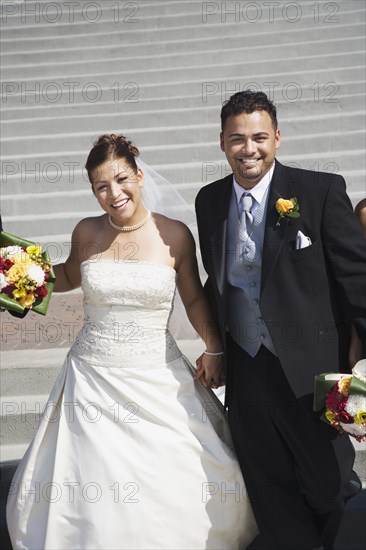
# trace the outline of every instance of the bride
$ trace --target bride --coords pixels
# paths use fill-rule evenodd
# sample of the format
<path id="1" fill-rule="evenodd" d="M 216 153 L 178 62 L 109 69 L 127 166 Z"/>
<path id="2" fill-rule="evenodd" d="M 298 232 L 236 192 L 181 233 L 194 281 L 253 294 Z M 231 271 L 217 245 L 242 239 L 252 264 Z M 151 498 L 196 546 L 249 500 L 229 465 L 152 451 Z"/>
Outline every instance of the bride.
<path id="1" fill-rule="evenodd" d="M 7 507 L 7 522 L 14 549 L 99 549 L 150 549 L 161 550 L 244 549 L 258 533 L 237 461 L 231 449 L 218 435 L 210 414 L 218 405 L 210 388 L 222 386 L 222 345 L 211 318 L 208 305 L 199 280 L 194 240 L 185 224 L 146 209 L 142 196 L 144 173 L 137 165 L 138 149 L 124 137 L 111 134 L 99 137 L 89 155 L 86 166 L 94 195 L 105 213 L 79 222 L 73 233 L 71 253 L 65 263 L 56 266 L 56 291 L 65 292 L 81 286 L 84 293 L 85 323 L 71 348 L 50 396 L 37 432 L 14 477 Z M 198 369 L 195 375 L 167 328 L 177 287 L 191 324 L 205 342 L 206 350 L 197 362 Z"/>

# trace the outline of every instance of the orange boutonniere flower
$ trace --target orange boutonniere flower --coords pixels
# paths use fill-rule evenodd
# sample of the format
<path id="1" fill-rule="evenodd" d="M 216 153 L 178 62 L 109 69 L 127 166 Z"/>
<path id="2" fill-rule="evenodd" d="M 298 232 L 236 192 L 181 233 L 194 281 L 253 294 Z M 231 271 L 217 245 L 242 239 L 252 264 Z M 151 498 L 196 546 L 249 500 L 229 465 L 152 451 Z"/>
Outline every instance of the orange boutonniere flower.
<path id="1" fill-rule="evenodd" d="M 299 205 L 296 197 L 288 199 L 280 198 L 276 201 L 276 209 L 279 215 L 276 225 L 277 228 L 280 224 L 281 220 L 284 216 L 291 218 L 300 218 Z"/>

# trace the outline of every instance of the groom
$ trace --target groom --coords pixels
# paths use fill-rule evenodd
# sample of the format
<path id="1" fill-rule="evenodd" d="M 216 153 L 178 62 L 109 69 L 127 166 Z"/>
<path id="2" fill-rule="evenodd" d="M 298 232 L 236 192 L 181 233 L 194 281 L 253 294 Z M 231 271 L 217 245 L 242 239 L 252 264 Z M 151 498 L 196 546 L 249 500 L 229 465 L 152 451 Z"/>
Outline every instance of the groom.
<path id="1" fill-rule="evenodd" d="M 345 182 L 341 176 L 286 167 L 275 159 L 280 140 L 275 107 L 263 92 L 243 91 L 235 94 L 224 104 L 221 113 L 222 129 L 219 140 L 233 174 L 202 188 L 195 201 L 203 263 L 208 275 L 206 288 L 224 343 L 227 367 L 227 402 L 230 426 L 240 464 L 259 529 L 259 536 L 250 544 L 249 549 L 306 550 L 314 548 L 331 549 L 344 511 L 345 501 L 360 490 L 359 480 L 352 470 L 355 452 L 347 436 L 340 437 L 335 429 L 319 420 L 312 412 L 312 394 L 315 375 L 327 371 L 349 371 L 349 325 L 354 324 L 366 352 L 366 319 L 365 290 L 366 258 L 365 243 L 345 189 Z"/>

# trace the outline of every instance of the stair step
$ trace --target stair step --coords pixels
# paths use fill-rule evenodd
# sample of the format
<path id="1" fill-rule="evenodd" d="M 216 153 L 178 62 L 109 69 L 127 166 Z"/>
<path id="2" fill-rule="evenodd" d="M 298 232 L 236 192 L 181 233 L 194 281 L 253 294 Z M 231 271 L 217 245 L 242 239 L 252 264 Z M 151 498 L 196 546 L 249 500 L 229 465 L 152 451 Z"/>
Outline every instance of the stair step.
<path id="1" fill-rule="evenodd" d="M 67 74 L 68 79 L 71 75 L 96 74 L 103 74 L 107 65 L 124 66 L 129 63 L 133 63 L 134 71 L 141 71 L 148 72 L 153 65 L 154 71 L 163 70 L 167 67 L 176 68 L 193 68 L 197 66 L 223 65 L 230 58 L 230 64 L 241 62 L 243 57 L 243 46 L 235 48 L 213 49 L 206 52 L 182 52 L 176 54 L 135 56 L 127 59 L 120 51 L 118 56 L 90 60 L 77 58 L 69 61 L 57 62 L 51 61 L 40 63 L 36 55 L 33 61 L 22 64 L 2 64 L 2 79 L 7 80 L 17 79 L 18 74 L 24 80 L 50 77 L 54 79 Z M 290 45 L 291 59 L 287 54 L 287 63 L 294 58 L 300 63 L 311 60 L 318 59 L 328 64 L 335 60 L 336 64 L 344 65 L 344 61 L 348 56 L 352 55 L 357 63 L 364 53 L 365 49 L 364 36 L 349 42 L 344 41 L 340 44 L 336 40 L 334 44 L 329 41 L 322 43 L 322 47 L 314 55 L 315 47 L 312 43 L 294 44 Z M 283 56 L 288 47 L 274 47 L 270 49 L 262 45 L 254 48 L 251 52 L 251 59 L 246 60 L 247 65 L 265 62 L 269 64 L 283 61 Z M 289 69 L 293 66 L 290 62 Z"/>
<path id="2" fill-rule="evenodd" d="M 20 83 L 25 89 L 32 90 L 39 88 L 47 91 L 49 96 L 55 96 L 52 91 L 57 83 L 60 87 L 64 82 L 74 82 L 77 75 L 76 85 L 85 88 L 87 97 L 94 101 L 98 97 L 100 84 L 112 86 L 120 82 L 122 72 L 125 82 L 133 82 L 142 87 L 148 84 L 184 82 L 187 75 L 187 66 L 136 69 L 134 64 L 133 69 L 127 69 L 123 61 L 104 66 L 99 72 L 93 64 L 82 73 L 78 67 L 74 73 L 71 66 L 58 74 L 55 70 L 46 75 L 43 70 L 38 74 L 33 70 L 30 76 L 25 76 L 23 70 L 14 68 L 11 77 L 12 83 Z M 247 74 L 259 74 L 268 75 L 269 69 L 273 75 L 284 75 L 288 83 L 290 75 L 303 76 L 303 81 L 307 71 L 310 70 L 315 80 L 323 76 L 324 67 L 338 75 L 349 74 L 349 53 L 319 54 L 317 53 L 311 56 L 287 56 L 286 63 L 286 71 L 283 70 L 283 56 L 270 61 L 264 60 L 245 59 L 240 55 L 238 61 L 232 60 L 225 62 L 225 57 L 218 62 L 208 65 L 199 61 L 197 65 L 189 67 L 190 80 L 200 79 L 211 80 L 229 78 L 239 74 L 243 71 Z M 352 51 L 353 71 L 360 69 L 364 64 L 365 55 L 364 51 Z M 299 65 L 301 70 L 299 75 Z M 301 85 L 301 81 L 297 84 Z"/>
<path id="3" fill-rule="evenodd" d="M 326 90 L 314 85 L 311 92 L 306 88 L 301 89 L 301 97 L 296 103 L 296 107 L 303 107 L 296 118 L 288 109 L 284 110 L 287 103 L 295 103 L 290 101 L 284 102 L 282 95 L 283 91 L 274 88 L 272 92 L 280 117 L 281 129 L 286 132 L 291 132 L 292 125 L 297 122 L 308 125 L 310 130 L 324 121 L 327 126 L 334 123 L 335 118 L 339 120 L 341 129 L 347 128 L 348 120 L 362 112 L 362 100 L 365 90 L 365 82 L 360 81 L 344 84 L 339 88 L 328 86 Z M 79 131 L 100 132 L 103 125 L 110 127 L 115 123 L 117 107 L 115 103 L 101 102 L 95 105 L 98 112 L 86 113 L 84 108 L 92 109 L 90 105 L 78 105 L 79 109 L 70 109 L 69 114 L 59 112 L 65 105 L 57 105 L 58 109 L 45 109 L 41 111 L 32 107 L 19 109 L 16 116 L 10 118 L 11 113 L 15 115 L 14 110 L 9 108 L 4 113 L 8 113 L 8 118 L 4 117 L 0 123 L 3 132 L 6 137 L 11 137 L 25 131 L 26 122 L 31 122 L 28 132 L 34 134 L 48 132 L 51 136 L 56 126 L 59 133 L 65 128 L 69 130 L 74 127 Z M 177 127 L 184 128 L 191 115 L 196 122 L 219 125 L 218 105 L 202 103 L 202 96 L 194 98 L 181 97 L 179 101 L 179 107 L 172 108 L 164 104 L 164 108 L 156 109 L 152 103 L 147 101 L 118 113 L 118 123 L 125 133 L 134 131 L 150 133 L 161 128 L 163 123 L 165 128 Z M 328 104 L 329 109 L 324 109 L 320 115 L 311 113 L 318 107 L 317 103 L 322 103 L 325 108 Z M 219 92 L 208 96 L 212 100 L 216 95 L 216 100 L 221 97 Z M 154 123 L 159 122 L 159 125 L 148 126 L 147 121 Z M 306 106 L 306 114 L 301 113 Z M 353 93 L 347 92 L 349 87 Z M 340 109 L 334 107 L 340 104 Z"/>
<path id="4" fill-rule="evenodd" d="M 5 83 L 2 88 L 2 103 L 6 105 L 6 109 L 32 109 L 47 107 L 54 112 L 62 109 L 70 114 L 81 106 L 80 114 L 103 110 L 106 105 L 118 112 L 134 112 L 141 109 L 148 110 L 162 104 L 166 108 L 215 105 L 220 108 L 222 102 L 235 92 L 248 88 L 261 90 L 272 96 L 273 90 L 277 88 L 284 107 L 281 111 L 286 116 L 286 108 L 293 112 L 295 104 L 299 109 L 305 105 L 301 100 L 307 101 L 307 107 L 321 102 L 327 113 L 332 105 L 344 95 L 342 89 L 343 83 L 364 80 L 363 75 L 364 65 L 340 67 L 298 71 L 284 71 L 281 67 L 274 71 L 272 66 L 267 66 L 262 72 L 250 71 L 242 65 L 234 65 L 231 69 L 233 74 L 222 73 L 217 70 L 214 75 L 205 73 L 195 80 L 191 72 L 176 82 L 170 81 L 170 72 L 162 78 L 166 82 L 155 82 L 143 83 L 139 80 L 117 74 L 115 78 L 98 75 L 97 79 L 77 79 L 30 82 L 20 81 Z M 237 75 L 246 74 L 245 78 Z"/>
<path id="5" fill-rule="evenodd" d="M 90 190 L 90 184 L 84 180 L 81 173 L 72 174 L 76 181 L 70 182 L 68 175 L 72 173 L 66 170 L 63 179 L 57 181 L 57 189 L 64 189 L 53 194 L 55 186 L 51 179 L 41 182 L 35 181 L 35 176 L 26 178 L 27 183 L 13 180 L 7 182 L 7 186 L 3 185 L 2 207 L 3 219 L 8 231 L 15 233 L 19 232 L 19 224 L 24 215 L 30 216 L 34 222 L 31 227 L 27 227 L 27 235 L 37 235 L 37 242 L 40 237 L 39 232 L 42 225 L 42 215 L 54 211 L 55 199 L 61 216 L 66 212 L 73 217 L 68 222 L 65 232 L 68 236 L 67 242 L 61 244 L 63 252 L 59 252 L 60 241 L 55 242 L 55 235 L 61 231 L 58 223 L 52 224 L 44 217 L 44 223 L 47 228 L 46 239 L 51 235 L 55 250 L 52 250 L 52 256 L 67 254 L 69 239 L 72 230 L 79 219 L 86 217 L 87 212 L 101 213 Z M 283 163 L 319 171 L 341 173 L 346 180 L 348 192 L 355 204 L 365 196 L 364 179 L 364 171 L 360 162 L 363 157 L 363 151 L 358 150 L 348 153 L 346 158 L 339 159 L 331 153 L 323 154 L 318 157 L 293 155 L 279 158 Z M 195 197 L 201 186 L 227 175 L 232 171 L 225 160 L 217 158 L 213 161 L 155 166 L 158 171 L 170 181 L 176 182 L 177 190 L 193 208 Z M 28 194 L 30 189 L 34 189 L 33 193 Z M 358 166 L 358 170 L 354 170 L 354 166 Z M 74 200 L 77 196 L 81 200 Z M 34 218 L 37 211 L 37 220 Z"/>
<path id="6" fill-rule="evenodd" d="M 25 350 L 10 350 L 1 352 L 1 377 L 2 399 L 14 398 L 12 396 L 26 396 L 33 400 L 35 396 L 44 395 L 48 395 L 59 372 L 67 354 L 68 348 L 34 349 L 33 341 L 28 343 L 29 347 L 33 351 Z M 51 325 L 47 326 L 47 322 L 42 326 L 26 321 L 28 322 L 18 324 L 18 326 L 24 325 L 24 334 L 18 331 L 19 338 L 25 337 L 26 326 L 29 330 L 29 334 L 39 328 L 39 334 L 41 338 L 55 335 L 54 329 Z M 5 332 L 3 328 L 3 335 L 6 339 L 6 332 L 10 333 L 10 327 L 5 327 Z M 72 342 L 68 342 L 67 345 L 71 346 Z M 16 401 L 21 398 L 16 397 Z"/>
<path id="7" fill-rule="evenodd" d="M 301 149 L 315 157 L 321 154 L 333 153 L 335 161 L 339 156 L 339 151 L 344 151 L 350 149 L 349 145 L 356 139 L 361 150 L 364 145 L 365 130 L 359 129 L 354 132 L 344 132 L 338 135 L 333 132 L 303 136 L 297 135 L 291 137 L 283 136 L 281 143 L 281 156 L 287 157 L 294 154 Z M 168 157 L 171 163 L 180 163 L 198 161 L 202 160 L 211 161 L 217 158 L 218 141 L 196 141 L 194 134 L 190 143 L 166 144 L 163 149 L 157 144 L 144 147 L 142 157 L 145 162 L 163 164 Z M 71 147 L 66 149 L 29 153 L 25 151 L 22 155 L 22 165 L 25 172 L 35 170 L 50 163 L 58 162 L 61 167 L 61 159 L 64 166 L 72 166 L 79 169 L 83 169 L 92 141 L 90 137 L 80 138 L 75 142 L 79 144 L 79 148 Z M 4 153 L 4 161 L 17 162 L 18 155 L 6 154 L 9 150 L 6 143 L 3 145 Z"/>
<path id="8" fill-rule="evenodd" d="M 174 64 L 184 57 L 194 61 L 194 57 L 201 58 L 210 54 L 212 59 L 217 53 L 234 51 L 250 47 L 252 55 L 270 54 L 276 56 L 283 54 L 289 49 L 293 52 L 303 55 L 308 51 L 313 54 L 315 47 L 323 53 L 330 52 L 343 52 L 365 48 L 362 22 L 354 27 L 354 33 L 350 36 L 340 37 L 338 32 L 326 33 L 320 40 L 317 34 L 312 41 L 307 32 L 302 42 L 298 35 L 288 35 L 288 42 L 278 41 L 278 32 L 266 33 L 266 44 L 262 44 L 262 35 L 237 37 L 229 35 L 224 37 L 183 41 L 160 42 L 130 46 L 126 44 L 123 49 L 125 61 L 140 61 L 149 59 L 149 63 L 159 60 L 165 64 Z M 111 45 L 105 41 L 97 46 L 90 44 L 86 50 L 70 47 L 49 49 L 47 52 L 42 48 L 38 50 L 33 49 L 21 52 L 10 51 L 0 53 L 3 68 L 20 67 L 26 67 L 33 63 L 39 67 L 71 63 L 80 64 L 89 59 L 91 52 L 94 60 L 100 62 L 103 58 L 107 63 L 121 56 L 121 49 L 120 44 Z M 268 50 L 268 42 L 272 36 L 276 42 Z M 259 44 L 253 43 L 253 39 L 257 40 Z M 356 34 L 358 27 L 360 31 L 359 35 Z"/>
<path id="9" fill-rule="evenodd" d="M 122 43 L 128 42 L 132 43 L 174 39 L 186 37 L 211 36 L 226 34 L 229 25 L 234 34 L 242 34 L 242 25 L 246 23 L 246 33 L 255 35 L 267 26 L 270 22 L 271 17 L 269 9 L 258 16 L 254 13 L 243 16 L 239 13 L 224 18 L 224 11 L 219 9 L 213 16 L 208 16 L 205 22 L 201 3 L 186 3 L 184 12 L 172 15 L 163 15 L 159 10 L 159 6 L 153 6 L 158 9 L 153 15 L 146 10 L 147 3 L 139 1 L 138 6 L 138 12 L 134 14 L 130 12 L 112 22 L 113 15 L 106 10 L 100 14 L 97 10 L 78 21 L 71 22 L 67 20 L 60 22 L 50 23 L 51 13 L 44 17 L 40 16 L 37 23 L 36 15 L 32 17 L 14 18 L 8 17 L 3 31 L 3 41 L 14 41 L 14 31 L 17 31 L 18 39 L 35 40 L 56 40 L 67 37 L 69 41 L 76 35 L 80 38 L 85 36 L 90 38 L 93 34 L 103 34 L 107 36 L 112 32 L 119 32 L 123 24 L 123 32 L 120 39 Z M 298 3 L 296 10 L 286 10 L 281 6 L 275 11 L 271 25 L 275 25 L 278 32 L 286 32 L 293 29 L 295 22 L 297 29 L 315 27 L 321 33 L 322 28 L 332 25 L 345 24 L 354 22 L 356 13 L 361 18 L 365 12 L 364 7 L 359 3 L 351 6 L 341 4 L 338 8 L 337 13 L 325 9 L 326 4 L 322 3 L 323 11 L 319 10 L 318 16 L 311 7 L 313 3 L 308 2 L 301 7 Z M 244 20 L 257 17 L 254 25 Z M 93 16 L 97 20 L 99 15 L 100 21 L 92 22 Z M 137 19 L 134 24 L 131 19 Z"/>
<path id="10" fill-rule="evenodd" d="M 134 36 L 109 29 L 107 34 L 102 32 L 92 34 L 91 40 L 88 34 L 72 36 L 72 42 L 68 36 L 60 36 L 56 38 L 51 35 L 47 40 L 47 48 L 45 48 L 45 39 L 36 37 L 32 39 L 17 37 L 12 33 L 10 38 L 6 40 L 1 40 L 1 53 L 4 57 L 22 55 L 29 51 L 31 55 L 37 55 L 45 51 L 54 54 L 58 52 L 75 55 L 75 51 L 80 56 L 80 49 L 85 47 L 85 42 L 89 40 L 88 49 L 94 56 L 94 49 L 103 52 L 111 47 L 120 49 L 122 45 L 127 57 L 156 53 L 169 53 L 185 51 L 204 51 L 219 48 L 243 46 L 243 49 L 265 43 L 271 45 L 286 45 L 304 42 L 313 42 L 322 39 L 326 41 L 332 41 L 343 40 L 363 35 L 364 31 L 363 14 L 360 13 L 359 19 L 350 23 L 342 23 L 317 26 L 310 22 L 307 28 L 290 25 L 285 32 L 278 32 L 273 25 L 269 27 L 264 25 L 259 28 L 255 26 L 256 33 L 252 32 L 252 26 L 246 26 L 246 34 L 241 33 L 240 25 L 222 25 L 220 34 L 212 30 L 204 35 L 194 36 L 190 35 L 188 41 L 185 36 L 178 37 L 176 33 L 169 39 L 165 38 L 153 41 L 146 41 L 145 32 L 140 38 L 140 42 L 133 40 Z M 5 24 L 2 31 L 5 32 Z"/>
<path id="11" fill-rule="evenodd" d="M 85 212 L 92 211 L 96 208 L 96 202 L 88 184 L 86 184 L 84 189 L 78 190 L 70 189 L 70 184 L 65 177 L 64 188 L 67 190 L 61 191 L 53 192 L 51 188 L 48 192 L 44 191 L 40 193 L 35 192 L 28 194 L 23 192 L 20 198 L 15 194 L 2 196 L 2 211 L 6 218 L 11 211 L 12 216 L 21 218 L 24 216 L 34 216 L 35 212 L 42 213 L 53 212 L 55 205 L 55 201 L 57 201 L 57 207 L 60 212 L 77 212 L 82 219 L 86 215 L 81 210 L 81 205 Z M 193 205 L 197 194 L 200 188 L 207 183 L 214 180 L 217 175 L 217 166 L 207 165 L 205 174 L 201 172 L 201 176 L 205 181 L 192 183 L 174 184 L 175 188 L 187 203 Z M 364 188 L 364 184 L 365 174 L 361 169 L 360 171 L 341 172 L 347 184 L 347 191 L 350 197 L 356 201 L 361 199 L 365 195 Z M 59 182 L 57 187 L 62 188 L 61 182 Z M 328 165 L 329 171 L 334 165 Z M 316 169 L 319 165 L 315 165 L 312 169 Z M 227 173 L 231 172 L 227 165 Z"/>
<path id="12" fill-rule="evenodd" d="M 10 463 L 14 462 L 14 463 L 18 464 L 19 460 L 23 457 L 30 443 L 21 443 L 19 444 L 10 444 L 4 445 L 1 449 L 0 463 L 1 473 L 3 473 L 3 468 L 6 463 Z M 9 550 L 12 550 L 12 547 L 10 545 Z M 5 548 L 2 545 L 2 550 Z M 15 473 L 15 467 L 14 470 Z"/>
<path id="13" fill-rule="evenodd" d="M 35 157 L 35 162 L 40 162 L 38 152 L 42 150 L 42 156 L 51 156 L 54 151 L 63 151 L 63 154 L 84 149 L 86 161 L 88 152 L 97 136 L 87 132 L 69 132 L 71 133 L 49 135 L 49 134 L 19 137 L 10 137 L 0 140 L 3 159 L 14 160 L 14 147 L 21 147 L 23 153 L 22 157 L 28 164 L 32 162 L 31 157 Z M 169 148 L 169 154 L 180 157 L 179 151 L 183 151 L 187 146 L 208 143 L 212 146 L 212 136 L 218 133 L 218 123 L 212 124 L 188 125 L 184 128 L 180 127 L 153 129 L 142 137 L 143 132 L 138 132 L 134 130 L 125 133 L 146 152 L 151 146 L 155 150 L 158 146 L 164 156 L 165 148 Z M 342 128 L 336 129 L 326 127 L 324 121 L 322 126 L 315 124 L 315 128 L 308 124 L 308 134 L 300 122 L 297 126 L 297 131 L 282 132 L 284 136 L 281 141 L 281 147 L 285 154 L 295 152 L 300 140 L 304 142 L 303 146 L 310 152 L 314 150 L 319 152 L 331 150 L 335 151 L 349 147 L 350 139 L 353 135 L 359 142 L 361 148 L 364 130 L 360 129 L 360 116 L 352 128 L 352 124 L 348 123 L 349 131 Z M 102 128 L 98 133 L 105 133 L 118 132 L 118 128 Z M 56 158 L 62 156 L 58 153 L 54 154 Z M 300 126 L 302 130 L 300 136 L 298 131 Z M 170 144 L 174 142 L 174 148 Z"/>
<path id="14" fill-rule="evenodd" d="M 4 121 L 0 124 L 3 134 L 7 136 L 0 140 L 2 145 L 15 143 L 19 144 L 19 140 L 32 143 L 35 150 L 43 148 L 42 139 L 52 142 L 58 140 L 71 140 L 75 135 L 75 140 L 79 140 L 79 136 L 88 137 L 90 141 L 92 135 L 99 135 L 105 132 L 121 132 L 121 126 L 125 135 L 133 137 L 141 148 L 155 142 L 161 144 L 174 142 L 176 143 L 187 142 L 192 139 L 192 135 L 202 135 L 202 140 L 209 140 L 219 131 L 219 124 L 217 108 L 213 106 L 202 108 L 173 110 L 163 113 L 159 112 L 151 114 L 145 113 L 127 113 L 121 114 L 117 122 L 115 113 L 104 114 L 91 120 L 88 116 L 58 117 Z M 318 132 L 341 132 L 361 127 L 362 109 L 344 112 L 337 109 L 333 112 L 324 114 L 320 117 L 311 115 L 294 117 L 281 117 L 280 124 L 281 133 L 285 136 L 291 136 L 300 130 L 304 135 Z M 344 98 L 351 108 L 359 97 L 358 94 Z M 32 135 L 25 134 L 24 126 L 26 122 L 32 122 L 32 126 L 28 130 Z M 152 124 L 165 115 L 163 125 L 155 126 Z M 196 119 L 195 124 L 188 124 L 187 119 L 195 114 Z M 57 133 L 54 132 L 57 125 Z M 4 148 L 2 153 L 6 155 Z"/>
<path id="15" fill-rule="evenodd" d="M 43 411 L 47 402 L 47 395 L 31 396 L 26 396 L 22 396 L 1 398 L 1 421 L 0 444 L 3 449 L 8 445 L 16 445 L 29 443 L 35 434 L 41 420 Z"/>

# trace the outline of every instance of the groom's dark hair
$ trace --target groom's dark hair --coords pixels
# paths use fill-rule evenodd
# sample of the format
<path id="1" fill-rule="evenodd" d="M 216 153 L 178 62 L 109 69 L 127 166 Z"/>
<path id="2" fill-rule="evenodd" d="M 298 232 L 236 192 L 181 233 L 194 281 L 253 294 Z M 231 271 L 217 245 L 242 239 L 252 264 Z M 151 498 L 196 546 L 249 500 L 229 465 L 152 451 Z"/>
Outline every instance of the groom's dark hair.
<path id="1" fill-rule="evenodd" d="M 238 115 L 242 113 L 246 113 L 249 114 L 255 111 L 266 111 L 271 118 L 273 127 L 276 131 L 278 125 L 276 112 L 276 108 L 272 101 L 267 96 L 264 92 L 258 92 L 250 90 L 245 90 L 236 93 L 223 103 L 223 106 L 221 112 L 221 129 L 224 130 L 225 124 L 228 117 L 232 115 Z"/>

